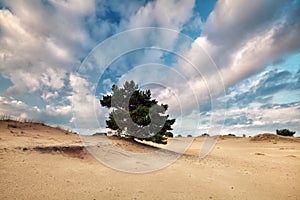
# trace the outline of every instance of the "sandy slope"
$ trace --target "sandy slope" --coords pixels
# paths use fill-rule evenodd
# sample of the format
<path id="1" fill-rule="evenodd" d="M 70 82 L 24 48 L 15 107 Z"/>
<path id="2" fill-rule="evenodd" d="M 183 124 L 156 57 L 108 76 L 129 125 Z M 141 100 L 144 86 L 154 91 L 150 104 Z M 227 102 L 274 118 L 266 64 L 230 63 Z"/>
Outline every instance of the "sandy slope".
<path id="1" fill-rule="evenodd" d="M 300 142 L 280 139 L 252 141 L 248 138 L 238 138 L 226 137 L 220 138 L 213 151 L 204 160 L 199 160 L 197 156 L 204 139 L 203 137 L 196 138 L 186 154 L 190 156 L 184 156 L 165 169 L 145 174 L 132 174 L 116 171 L 106 167 L 95 159 L 85 150 L 80 147 L 84 146 L 77 135 L 67 134 L 63 131 L 38 124 L 29 123 L 25 124 L 0 121 L 0 199 L 300 199 Z M 137 145 L 132 147 L 127 141 L 114 140 L 114 144 L 130 151 L 144 152 L 150 149 Z M 44 148 L 44 153 L 34 150 L 36 146 Z"/>

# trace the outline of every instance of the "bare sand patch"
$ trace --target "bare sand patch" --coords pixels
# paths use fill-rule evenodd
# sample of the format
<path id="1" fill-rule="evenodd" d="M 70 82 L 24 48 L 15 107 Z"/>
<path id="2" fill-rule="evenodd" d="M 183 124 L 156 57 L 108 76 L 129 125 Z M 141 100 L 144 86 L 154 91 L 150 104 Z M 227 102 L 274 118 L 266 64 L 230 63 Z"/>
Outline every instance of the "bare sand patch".
<path id="1" fill-rule="evenodd" d="M 210 154 L 202 160 L 198 160 L 199 150 L 204 141 L 204 137 L 197 137 L 185 154 L 189 156 L 183 156 L 171 165 L 161 170 L 144 174 L 133 174 L 116 171 L 105 166 L 86 151 L 77 134 L 66 134 L 63 130 L 33 123 L 28 124 L 0 121 L 0 199 L 300 199 L 299 184 L 300 174 L 300 143 L 292 140 L 278 140 L 274 143 L 264 139 L 258 141 L 247 138 L 228 138 L 220 139 Z M 152 147 L 148 147 L 116 138 L 112 138 L 114 144 L 129 151 L 140 152 L 152 151 Z M 16 125 L 16 127 L 8 126 L 8 124 Z M 259 153 L 265 155 L 255 155 Z"/>

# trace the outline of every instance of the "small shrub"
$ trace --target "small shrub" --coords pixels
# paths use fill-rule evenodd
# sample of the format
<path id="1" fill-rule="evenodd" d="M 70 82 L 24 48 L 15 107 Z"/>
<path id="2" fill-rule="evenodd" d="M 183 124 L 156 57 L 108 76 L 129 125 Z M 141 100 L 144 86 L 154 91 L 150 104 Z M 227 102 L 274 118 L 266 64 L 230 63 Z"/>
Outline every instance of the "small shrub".
<path id="1" fill-rule="evenodd" d="M 188 137 L 193 137 L 193 136 L 189 134 L 189 135 L 186 136 Z"/>
<path id="2" fill-rule="evenodd" d="M 276 134 L 278 135 L 285 136 L 293 136 L 296 132 L 295 131 L 291 131 L 287 129 L 283 129 L 279 130 L 276 130 Z"/>

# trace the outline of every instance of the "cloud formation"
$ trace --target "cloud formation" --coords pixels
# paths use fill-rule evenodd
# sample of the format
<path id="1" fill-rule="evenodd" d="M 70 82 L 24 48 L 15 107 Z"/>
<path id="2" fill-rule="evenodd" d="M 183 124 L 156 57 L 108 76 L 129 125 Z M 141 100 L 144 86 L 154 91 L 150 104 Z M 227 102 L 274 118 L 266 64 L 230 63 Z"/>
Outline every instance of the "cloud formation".
<path id="1" fill-rule="evenodd" d="M 212 100 L 212 97 L 216 97 L 222 94 L 224 88 L 228 88 L 234 85 L 265 68 L 266 66 L 284 58 L 289 55 L 300 51 L 300 23 L 296 20 L 299 13 L 300 6 L 298 1 L 294 1 L 293 3 L 282 1 L 276 3 L 272 2 L 262 1 L 240 2 L 227 0 L 218 2 L 206 21 L 202 26 L 203 29 L 201 35 L 191 44 L 191 48 L 183 51 L 185 60 L 179 60 L 173 67 L 189 81 L 184 82 L 180 81 L 173 81 L 178 84 L 173 85 L 171 89 L 179 94 L 183 102 L 181 109 L 191 113 L 200 109 L 198 104 L 205 104 Z M 268 93 L 276 92 L 287 87 L 284 83 L 281 84 L 274 81 L 256 91 L 253 91 L 253 98 L 237 98 L 232 101 L 239 102 L 245 106 L 251 102 L 255 98 L 263 101 L 268 99 Z M 179 113 L 177 100 L 172 95 L 168 96 L 165 95 L 170 88 L 167 88 L 158 95 L 158 98 L 169 103 L 171 109 L 175 108 Z M 200 53 L 203 48 L 216 64 L 217 69 L 212 66 L 206 59 L 207 55 Z M 277 74 L 278 77 L 283 78 L 288 75 L 288 71 Z M 147 79 L 146 74 L 139 73 L 139 79 Z M 196 94 L 190 90 L 191 85 L 196 92 Z M 191 101 L 195 94 L 197 101 Z M 260 85 L 264 85 L 264 82 L 259 82 Z M 248 88 L 251 90 L 256 88 Z"/>
<path id="2" fill-rule="evenodd" d="M 288 123 L 300 131 L 300 127 L 293 125 L 299 121 L 289 122 L 279 118 L 280 113 L 289 111 L 291 117 L 296 117 L 299 112 L 297 101 L 299 85 L 299 74 L 288 70 L 264 70 L 267 66 L 277 63 L 300 51 L 300 4 L 299 0 L 289 1 L 238 1 L 230 0 L 218 1 L 210 13 L 198 8 L 199 3 L 192 0 L 186 1 L 167 0 L 157 1 L 132 1 L 126 5 L 116 1 L 104 1 L 88 0 L 83 2 L 78 0 L 70 1 L 51 0 L 47 1 L 13 1 L 5 0 L 0 2 L 0 75 L 10 82 L 9 86 L 0 96 L 1 114 L 8 114 L 17 117 L 26 117 L 72 126 L 74 109 L 81 107 L 76 112 L 86 126 L 94 130 L 107 114 L 107 110 L 96 110 L 97 115 L 86 108 L 87 104 L 97 105 L 98 99 L 94 92 L 97 85 L 90 85 L 89 79 L 76 72 L 84 59 L 96 45 L 113 35 L 133 28 L 156 27 L 171 29 L 177 31 L 179 35 L 161 34 L 137 34 L 120 44 L 123 48 L 139 45 L 157 44 L 178 51 L 183 57 L 179 57 L 158 49 L 142 49 L 120 57 L 110 67 L 103 78 L 103 92 L 107 92 L 112 83 L 120 83 L 129 77 L 141 84 L 146 80 L 159 80 L 169 87 L 152 86 L 154 96 L 163 102 L 169 104 L 171 114 L 177 117 L 183 114 L 184 119 L 197 119 L 202 116 L 201 122 L 197 121 L 201 126 L 205 126 L 212 114 L 227 112 L 222 106 L 211 109 L 212 99 L 222 102 L 228 100 L 226 127 L 268 127 L 269 122 L 283 125 Z M 153 62 L 170 68 L 163 73 L 155 69 L 157 65 L 148 65 L 148 74 L 143 70 L 134 69 L 135 66 Z M 195 40 L 186 44 L 179 41 L 182 32 L 189 33 Z M 100 65 L 104 61 L 96 57 L 93 64 Z M 284 97 L 287 90 L 293 94 L 288 98 Z M 112 49 L 107 54 L 113 53 L 119 49 Z M 253 75 L 258 78 L 247 79 Z M 94 72 L 87 73 L 92 77 Z M 210 61 L 215 63 L 213 68 Z M 260 106 L 248 107 L 255 104 Z M 174 76 L 175 72 L 181 76 Z M 244 111 L 245 106 L 249 112 Z"/>

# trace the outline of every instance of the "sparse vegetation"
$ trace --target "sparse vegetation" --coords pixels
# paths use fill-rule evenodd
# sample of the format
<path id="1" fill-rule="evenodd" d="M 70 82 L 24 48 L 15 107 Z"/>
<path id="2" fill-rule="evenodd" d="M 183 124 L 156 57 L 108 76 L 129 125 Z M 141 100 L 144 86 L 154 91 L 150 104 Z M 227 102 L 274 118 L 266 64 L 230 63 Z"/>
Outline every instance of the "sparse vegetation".
<path id="1" fill-rule="evenodd" d="M 35 121 L 31 119 L 25 118 L 13 118 L 12 116 L 8 115 L 1 115 L 0 117 L 0 121 L 5 121 L 10 122 L 7 124 L 7 128 L 9 129 L 14 128 L 12 129 L 20 128 L 22 127 L 21 123 L 36 124 L 43 126 L 47 126 L 46 125 L 44 122 L 40 121 Z M 60 130 L 64 132 L 66 133 L 64 134 L 77 134 L 77 133 L 69 129 L 65 129 L 60 126 L 57 126 L 53 128 L 55 128 Z M 24 133 L 22 130 L 21 133 Z M 12 130 L 11 132 L 13 132 Z"/>
<path id="2" fill-rule="evenodd" d="M 186 136 L 188 137 L 193 137 L 193 136 L 189 134 L 189 135 Z"/>
<path id="3" fill-rule="evenodd" d="M 66 129 L 58 125 L 55 127 L 55 128 L 60 130 L 64 132 L 65 132 L 66 136 L 68 134 L 77 134 L 77 133 L 69 129 Z"/>
<path id="4" fill-rule="evenodd" d="M 1 115 L 0 117 L 0 121 L 13 121 L 23 123 L 32 123 L 44 125 L 46 124 L 42 121 L 37 121 L 32 119 L 26 118 L 19 118 L 13 117 L 9 115 Z"/>
<path id="5" fill-rule="evenodd" d="M 278 135 L 285 136 L 291 136 L 292 137 L 296 132 L 295 131 L 291 131 L 287 129 L 282 129 L 280 130 L 276 130 L 276 134 Z"/>
<path id="6" fill-rule="evenodd" d="M 1 115 L 0 117 L 0 121 L 4 121 L 11 120 L 11 116 L 7 115 Z"/>

